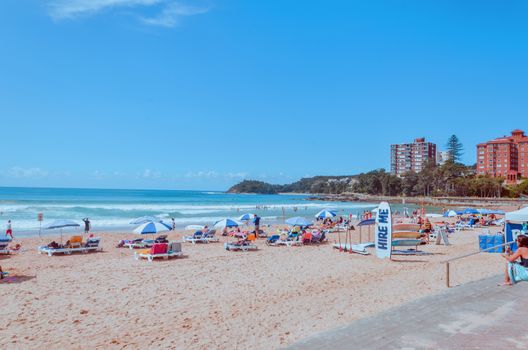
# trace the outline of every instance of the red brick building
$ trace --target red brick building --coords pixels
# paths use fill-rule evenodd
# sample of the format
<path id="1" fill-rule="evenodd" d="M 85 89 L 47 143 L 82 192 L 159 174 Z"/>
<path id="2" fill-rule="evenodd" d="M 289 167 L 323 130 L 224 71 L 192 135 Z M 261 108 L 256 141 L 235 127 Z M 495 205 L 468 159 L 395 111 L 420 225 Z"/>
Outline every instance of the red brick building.
<path id="1" fill-rule="evenodd" d="M 506 179 L 510 182 L 514 182 L 521 177 L 528 178 L 528 139 L 523 130 L 513 130 L 511 136 L 505 136 L 483 143 L 477 145 L 477 175 L 488 175 L 494 177 L 501 177 Z"/>

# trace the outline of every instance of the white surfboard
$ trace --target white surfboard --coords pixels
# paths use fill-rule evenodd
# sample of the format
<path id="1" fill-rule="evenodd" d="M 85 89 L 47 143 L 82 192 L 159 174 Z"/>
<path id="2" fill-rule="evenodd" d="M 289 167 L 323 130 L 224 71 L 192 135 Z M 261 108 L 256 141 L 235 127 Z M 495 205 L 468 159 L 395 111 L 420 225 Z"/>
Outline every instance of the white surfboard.
<path id="1" fill-rule="evenodd" d="M 364 245 L 360 244 L 355 244 L 351 245 L 347 243 L 340 243 L 342 244 L 337 243 L 332 246 L 336 249 L 338 249 L 343 250 L 347 252 L 351 251 L 358 254 L 365 255 L 369 255 L 369 252 L 366 250 Z"/>

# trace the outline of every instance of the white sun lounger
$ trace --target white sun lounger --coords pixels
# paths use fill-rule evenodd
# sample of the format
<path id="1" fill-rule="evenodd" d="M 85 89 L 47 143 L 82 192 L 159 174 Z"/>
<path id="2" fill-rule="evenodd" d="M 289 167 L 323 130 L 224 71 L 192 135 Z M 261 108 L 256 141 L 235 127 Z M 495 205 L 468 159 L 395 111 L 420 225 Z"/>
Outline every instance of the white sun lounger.
<path id="1" fill-rule="evenodd" d="M 270 246 L 285 246 L 289 247 L 296 246 L 302 246 L 303 244 L 301 240 L 280 240 L 280 239 L 276 241 L 268 244 Z"/>
<path id="2" fill-rule="evenodd" d="M 175 257 L 182 256 L 183 254 L 181 246 L 181 242 L 170 242 L 168 245 L 168 249 L 166 253 L 153 254 L 147 253 L 137 252 L 137 250 L 134 254 L 134 258 L 139 261 L 141 258 L 145 258 L 150 262 L 151 262 L 156 258 L 161 258 L 166 260 L 170 258 Z"/>
<path id="3" fill-rule="evenodd" d="M 38 252 L 42 254 L 43 253 L 48 254 L 49 257 L 55 254 L 71 254 L 76 252 L 87 253 L 93 251 L 102 251 L 102 247 L 100 245 L 100 238 L 90 238 L 85 245 L 80 247 L 74 248 L 54 248 L 43 246 L 38 247 Z"/>
<path id="4" fill-rule="evenodd" d="M 233 243 L 225 243 L 224 246 L 225 249 L 231 251 L 241 251 L 258 250 L 258 247 L 254 244 L 250 243 L 242 244 L 244 245 Z"/>
<path id="5" fill-rule="evenodd" d="M 145 239 L 139 242 L 133 242 L 133 241 L 123 244 L 123 247 L 126 247 L 132 250 L 134 249 L 149 248 L 154 244 L 154 240 L 149 239 Z"/>
<path id="6" fill-rule="evenodd" d="M 184 236 L 183 238 L 185 242 L 189 242 L 194 244 L 199 243 L 210 243 L 219 242 L 219 238 L 215 236 L 216 230 L 212 230 L 205 233 L 200 234 L 202 235 Z"/>

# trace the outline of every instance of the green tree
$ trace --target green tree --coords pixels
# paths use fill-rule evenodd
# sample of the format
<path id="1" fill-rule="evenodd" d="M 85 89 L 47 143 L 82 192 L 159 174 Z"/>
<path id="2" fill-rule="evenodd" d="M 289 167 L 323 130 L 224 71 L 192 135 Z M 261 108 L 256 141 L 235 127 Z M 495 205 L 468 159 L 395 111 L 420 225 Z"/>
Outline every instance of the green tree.
<path id="1" fill-rule="evenodd" d="M 447 145 L 446 143 L 447 150 L 449 157 L 449 161 L 453 163 L 459 163 L 463 154 L 463 146 L 462 144 L 456 135 L 452 135 L 448 140 Z"/>

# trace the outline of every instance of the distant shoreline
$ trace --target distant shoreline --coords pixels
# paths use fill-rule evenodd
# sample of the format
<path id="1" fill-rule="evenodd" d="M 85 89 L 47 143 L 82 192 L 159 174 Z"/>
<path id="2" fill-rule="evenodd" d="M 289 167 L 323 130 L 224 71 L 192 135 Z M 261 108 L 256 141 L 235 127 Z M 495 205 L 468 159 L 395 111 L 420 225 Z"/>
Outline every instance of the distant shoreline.
<path id="1" fill-rule="evenodd" d="M 512 210 L 515 210 L 528 204 L 528 199 L 497 198 L 463 197 L 415 197 L 393 196 L 380 196 L 356 194 L 314 194 L 306 200 L 322 200 L 329 201 L 352 202 L 361 202 L 370 201 L 377 202 L 386 201 L 390 203 L 424 205 L 433 206 L 458 207 L 463 206 L 486 207 L 499 207 Z"/>

